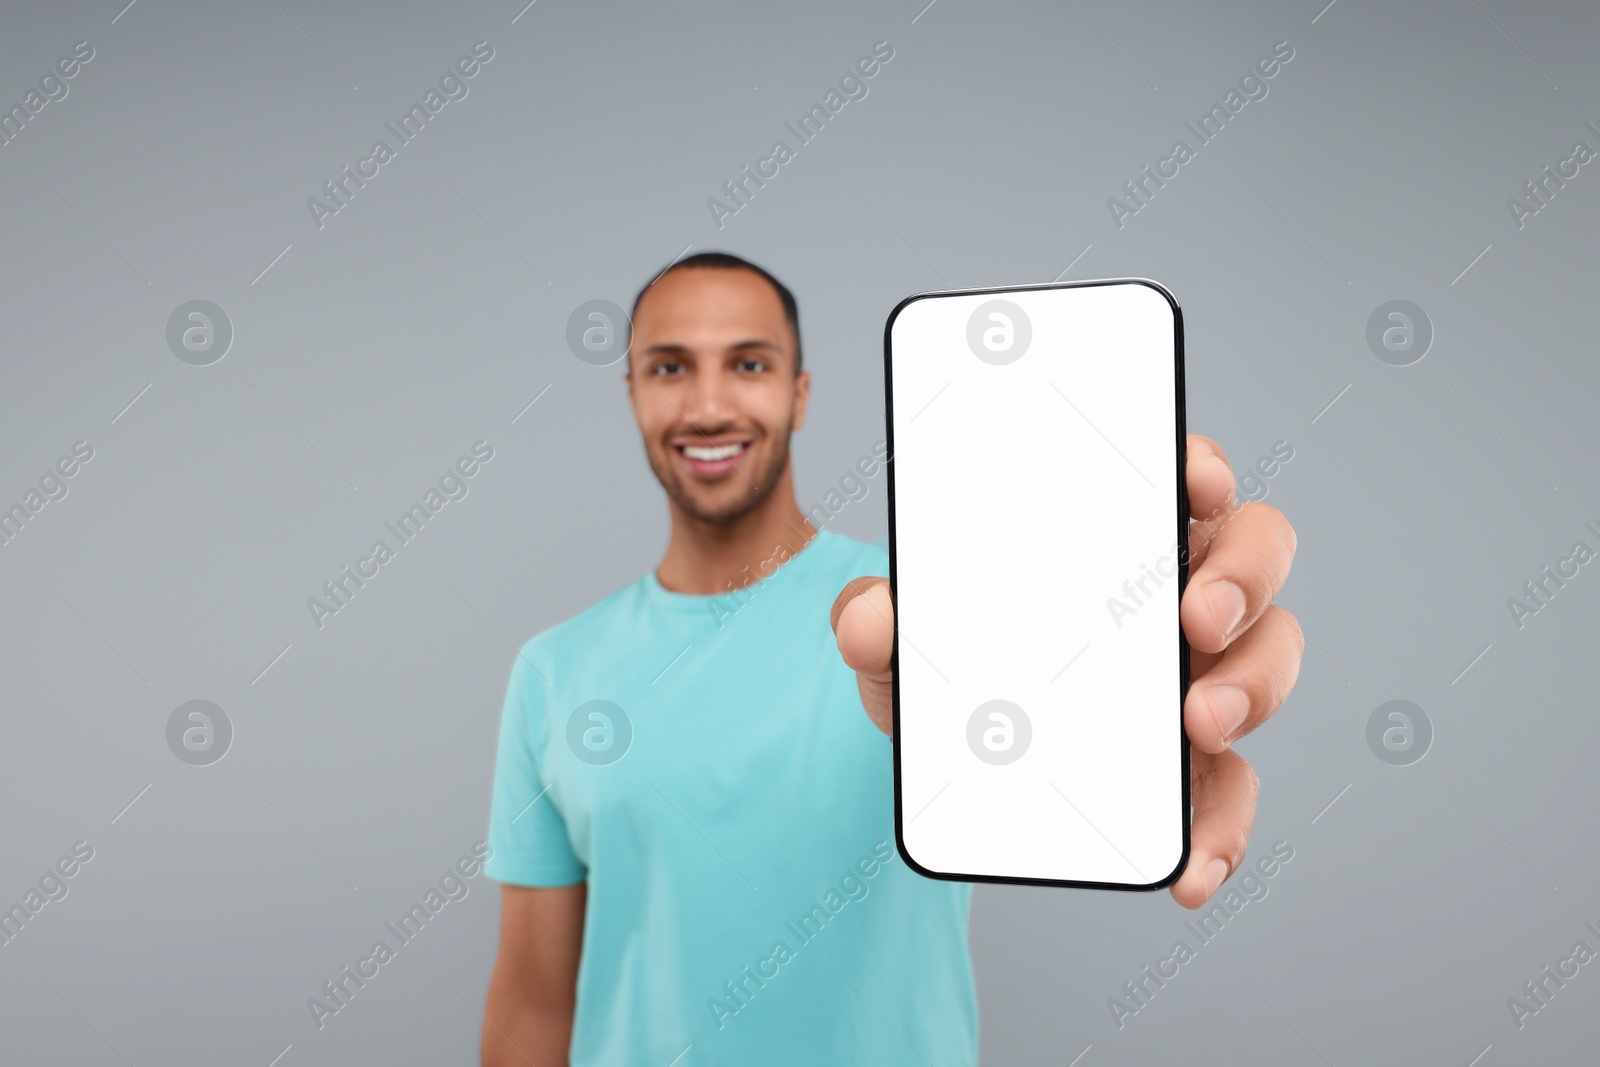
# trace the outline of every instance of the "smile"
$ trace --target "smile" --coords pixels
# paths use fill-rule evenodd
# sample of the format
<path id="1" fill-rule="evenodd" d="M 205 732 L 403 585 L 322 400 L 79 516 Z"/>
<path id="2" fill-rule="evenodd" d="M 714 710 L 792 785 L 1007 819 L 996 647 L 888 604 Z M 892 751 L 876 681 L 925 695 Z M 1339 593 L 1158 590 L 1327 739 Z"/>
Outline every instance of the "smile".
<path id="1" fill-rule="evenodd" d="M 749 448 L 750 441 L 740 441 L 714 445 L 706 444 L 681 444 L 676 446 L 676 450 L 692 473 L 702 477 L 717 477 L 734 469 L 735 463 Z"/>

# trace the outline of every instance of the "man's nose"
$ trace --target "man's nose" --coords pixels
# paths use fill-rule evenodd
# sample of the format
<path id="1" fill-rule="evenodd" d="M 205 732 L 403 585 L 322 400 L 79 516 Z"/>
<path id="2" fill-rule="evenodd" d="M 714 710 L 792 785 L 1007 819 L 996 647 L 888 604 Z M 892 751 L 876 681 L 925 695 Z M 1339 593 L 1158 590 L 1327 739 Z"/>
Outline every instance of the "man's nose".
<path id="1" fill-rule="evenodd" d="M 733 396 L 725 375 L 715 372 L 695 376 L 688 394 L 684 415 L 703 432 L 713 432 L 725 426 L 732 421 L 733 409 Z"/>

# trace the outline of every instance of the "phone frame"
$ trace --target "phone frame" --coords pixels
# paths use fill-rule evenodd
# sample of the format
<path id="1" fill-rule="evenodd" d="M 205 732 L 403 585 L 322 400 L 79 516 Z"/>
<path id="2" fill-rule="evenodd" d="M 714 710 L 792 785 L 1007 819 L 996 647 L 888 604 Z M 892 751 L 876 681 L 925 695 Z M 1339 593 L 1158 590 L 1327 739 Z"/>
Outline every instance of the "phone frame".
<path id="1" fill-rule="evenodd" d="M 1166 299 L 1174 315 L 1174 395 L 1176 446 L 1178 577 L 1177 594 L 1181 600 L 1189 575 L 1189 508 L 1186 483 L 1186 408 L 1184 374 L 1184 335 L 1181 309 L 1174 295 L 1156 280 L 1139 277 L 1120 277 L 1079 281 L 926 291 L 903 298 L 889 313 L 884 330 L 884 379 L 886 420 L 889 592 L 898 623 L 898 601 L 895 446 L 894 441 L 892 328 L 901 311 L 916 301 L 941 297 L 998 294 L 1055 289 L 1137 284 L 1150 287 Z M 1186 868 L 1191 853 L 1191 770 L 1190 747 L 1183 721 L 1183 706 L 1190 684 L 1190 649 L 1179 622 L 1177 635 L 1180 675 L 1176 706 L 1182 780 L 1179 818 L 1182 825 L 1182 850 L 1173 871 L 1149 884 L 1071 880 L 934 872 L 911 858 L 903 839 L 903 817 L 899 626 L 894 627 L 891 661 L 892 685 L 894 832 L 897 851 L 909 867 L 926 878 L 947 881 L 1064 887 L 1149 892 L 1174 884 Z"/>

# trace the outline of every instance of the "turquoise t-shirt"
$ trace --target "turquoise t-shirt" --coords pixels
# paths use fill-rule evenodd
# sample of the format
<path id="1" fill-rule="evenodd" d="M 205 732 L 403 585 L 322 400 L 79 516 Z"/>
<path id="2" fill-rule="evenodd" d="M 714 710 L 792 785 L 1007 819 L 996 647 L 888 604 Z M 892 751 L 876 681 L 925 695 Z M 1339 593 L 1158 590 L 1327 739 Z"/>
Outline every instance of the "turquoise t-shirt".
<path id="1" fill-rule="evenodd" d="M 854 675 L 840 658 L 828 618 L 833 601 L 850 578 L 888 573 L 885 549 L 824 530 L 770 576 L 725 597 L 689 595 L 664 590 L 652 572 L 583 612 L 529 640 L 513 663 L 501 721 L 485 872 L 497 881 L 531 887 L 588 883 L 571 1055 L 572 1067 L 853 1064 L 970 1067 L 977 1062 L 977 1009 L 967 941 L 971 885 L 923 878 L 907 868 L 894 845 L 891 742 L 866 718 Z"/>

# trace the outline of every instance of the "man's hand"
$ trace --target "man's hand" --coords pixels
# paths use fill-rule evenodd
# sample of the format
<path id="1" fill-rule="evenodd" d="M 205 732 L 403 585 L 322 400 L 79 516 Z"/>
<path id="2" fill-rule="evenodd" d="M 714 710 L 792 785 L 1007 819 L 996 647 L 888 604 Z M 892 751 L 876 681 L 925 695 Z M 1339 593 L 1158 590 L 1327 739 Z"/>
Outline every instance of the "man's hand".
<path id="1" fill-rule="evenodd" d="M 1295 616 L 1272 602 L 1288 575 L 1296 545 L 1295 532 L 1278 509 L 1258 502 L 1234 507 L 1235 480 L 1221 447 L 1208 438 L 1192 434 L 1187 437 L 1186 477 L 1190 512 L 1190 577 L 1180 604 L 1180 621 L 1191 650 L 1191 684 L 1182 713 L 1191 748 L 1193 822 L 1189 863 L 1169 892 L 1178 903 L 1192 909 L 1202 906 L 1244 859 L 1260 786 L 1252 766 L 1228 747 L 1255 729 L 1280 707 L 1297 678 L 1304 642 Z M 873 723 L 887 734 L 892 733 L 891 672 L 893 609 L 885 577 L 859 577 L 838 594 L 830 618 L 844 662 L 857 673 L 861 701 Z"/>

